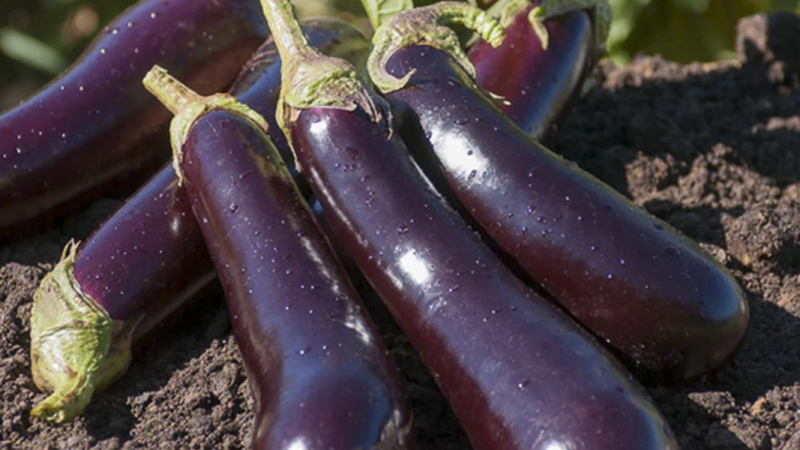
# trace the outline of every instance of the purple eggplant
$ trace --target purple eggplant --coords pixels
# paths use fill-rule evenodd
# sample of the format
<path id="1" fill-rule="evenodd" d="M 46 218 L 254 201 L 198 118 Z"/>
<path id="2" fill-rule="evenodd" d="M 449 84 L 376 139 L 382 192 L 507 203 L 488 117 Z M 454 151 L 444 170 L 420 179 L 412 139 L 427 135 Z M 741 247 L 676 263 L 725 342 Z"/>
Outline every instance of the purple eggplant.
<path id="1" fill-rule="evenodd" d="M 252 0 L 147 0 L 129 9 L 107 27 L 73 66 L 31 98 L 0 116 L 0 239 L 21 232 L 35 230 L 34 226 L 117 187 L 140 180 L 169 155 L 168 149 L 158 146 L 159 132 L 165 130 L 169 117 L 143 89 L 141 79 L 155 63 L 162 64 L 189 81 L 200 92 L 215 92 L 228 86 L 248 58 L 265 39 L 268 31 Z"/>
<path id="2" fill-rule="evenodd" d="M 176 114 L 171 132 L 179 176 L 185 182 L 186 190 L 225 291 L 233 327 L 256 402 L 253 449 L 308 448 L 331 449 L 409 449 L 411 417 L 399 385 L 399 376 L 373 324 L 365 315 L 361 301 L 336 260 L 278 152 L 264 132 L 268 125 L 261 116 L 227 95 L 200 98 L 156 66 L 145 79 L 146 86 Z"/>
<path id="3" fill-rule="evenodd" d="M 80 248 L 73 241 L 68 245 L 60 263 L 45 277 L 35 295 L 31 321 L 31 364 L 34 381 L 40 389 L 53 393 L 31 411 L 32 416 L 58 422 L 70 421 L 81 412 L 91 399 L 93 392 L 105 389 L 127 369 L 131 358 L 131 341 L 142 335 L 183 303 L 214 277 L 213 268 L 183 189 L 179 189 L 172 167 L 166 166 L 99 228 Z"/>
<path id="4" fill-rule="evenodd" d="M 35 416 L 59 422 L 70 420 L 83 410 L 94 392 L 108 386 L 124 372 L 130 361 L 130 346 L 200 289 L 214 277 L 211 261 L 183 190 L 179 189 L 173 167 L 166 166 L 135 194 L 79 247 L 71 243 L 65 251 L 65 257 L 51 273 L 46 276 L 36 294 L 32 319 L 31 351 L 34 380 L 39 388 L 53 393 L 31 412 Z M 259 113 L 274 116 L 280 85 L 280 61 L 272 42 L 268 41 L 261 47 L 242 72 L 231 92 Z M 368 41 L 351 26 L 341 21 L 324 19 L 303 23 L 313 45 L 328 54 L 345 55 L 356 63 L 366 58 Z M 280 139 L 278 148 L 284 157 L 292 157 L 281 130 L 275 126 L 270 135 Z"/>
<path id="5" fill-rule="evenodd" d="M 366 87 L 350 65 L 309 50 L 292 16 L 289 0 L 263 0 L 265 12 L 285 61 L 280 116 L 299 163 L 334 230 L 432 372 L 476 450 L 613 449 L 677 449 L 668 426 L 642 390 L 599 344 L 564 314 L 529 289 L 509 272 L 432 188 L 389 126 L 387 104 Z M 450 4 L 456 14 L 467 5 Z"/>
<path id="6" fill-rule="evenodd" d="M 407 20 L 425 35 L 443 34 L 435 23 L 439 13 L 435 6 L 411 11 L 395 17 L 376 33 L 369 69 L 373 79 L 412 117 L 402 122 L 410 125 L 402 133 L 415 152 L 436 157 L 444 182 L 436 186 L 461 204 L 486 232 L 526 273 L 587 328 L 621 354 L 626 363 L 645 374 L 666 378 L 693 378 L 717 366 L 730 356 L 745 333 L 749 308 L 742 292 L 729 272 L 694 243 L 595 178 L 538 144 L 497 109 L 492 101 L 475 88 L 474 81 L 466 71 L 463 53 L 456 58 L 420 38 L 415 45 L 393 46 L 394 29 L 408 30 Z"/>
<path id="7" fill-rule="evenodd" d="M 540 140 L 544 140 L 553 133 L 569 105 L 579 94 L 584 80 L 591 70 L 597 57 L 592 23 L 586 11 L 575 11 L 547 20 L 545 24 L 549 38 L 549 44 L 546 49 L 533 29 L 528 17 L 537 1 L 521 0 L 525 5 L 504 22 L 507 39 L 497 48 L 482 40 L 474 44 L 469 51 L 468 55 L 476 70 L 476 81 L 479 87 L 504 99 L 496 105 L 512 120 L 530 135 Z M 494 9 L 510 2 L 505 1 L 497 4 Z"/>

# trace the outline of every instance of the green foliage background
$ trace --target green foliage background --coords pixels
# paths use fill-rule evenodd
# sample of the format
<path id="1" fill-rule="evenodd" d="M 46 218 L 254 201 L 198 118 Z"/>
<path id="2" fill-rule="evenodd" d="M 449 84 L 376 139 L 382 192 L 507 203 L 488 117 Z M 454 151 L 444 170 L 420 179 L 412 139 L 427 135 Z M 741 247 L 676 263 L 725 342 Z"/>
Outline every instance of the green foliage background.
<path id="1" fill-rule="evenodd" d="M 16 103 L 56 75 L 75 59 L 99 30 L 133 2 L 133 0 L 0 0 L 0 110 Z M 668 59 L 681 62 L 718 60 L 732 57 L 736 24 L 739 18 L 760 11 L 786 10 L 800 12 L 800 0 L 609 0 L 615 13 L 609 43 L 610 56 L 619 63 L 626 63 L 636 52 L 657 53 Z M 295 0 L 301 12 L 305 16 L 329 15 L 334 14 L 346 19 L 357 20 L 360 27 L 368 28 L 358 0 Z M 432 0 L 421 0 L 427 4 Z"/>
<path id="2" fill-rule="evenodd" d="M 735 57 L 734 44 L 737 23 L 739 18 L 759 12 L 782 10 L 800 12 L 800 3 L 796 0 L 609 0 L 614 12 L 614 18 L 608 44 L 611 55 L 617 63 L 626 63 L 635 53 L 659 54 L 670 60 L 681 62 L 722 60 Z"/>

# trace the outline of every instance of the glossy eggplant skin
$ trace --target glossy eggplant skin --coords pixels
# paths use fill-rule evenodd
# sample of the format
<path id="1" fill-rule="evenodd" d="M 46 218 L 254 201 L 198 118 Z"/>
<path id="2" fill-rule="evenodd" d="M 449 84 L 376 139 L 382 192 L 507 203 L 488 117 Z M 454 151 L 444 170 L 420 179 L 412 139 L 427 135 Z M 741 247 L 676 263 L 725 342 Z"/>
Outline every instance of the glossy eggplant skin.
<path id="1" fill-rule="evenodd" d="M 236 76 L 242 65 L 267 36 L 267 27 L 258 10 L 258 2 L 250 0 L 147 0 L 132 7 L 107 26 L 73 66 L 31 98 L 0 116 L 0 238 L 37 229 L 36 225 L 119 186 L 139 180 L 169 156 L 169 149 L 156 143 L 159 136 L 166 142 L 165 134 L 159 134 L 168 125 L 169 115 L 143 87 L 140 80 L 154 64 L 163 65 L 201 93 L 215 92 L 227 87 Z"/>
<path id="2" fill-rule="evenodd" d="M 202 237 L 184 193 L 178 188 L 177 177 L 168 163 L 83 243 L 75 260 L 74 275 L 82 290 L 101 304 L 113 319 L 122 321 L 143 320 L 136 326 L 134 339 L 142 335 L 213 278 L 213 268 Z M 293 157 L 284 135 L 275 122 L 275 112 L 280 89 L 280 60 L 271 40 L 263 44 L 245 67 L 231 89 L 231 94 L 266 118 L 270 126 L 268 134 L 278 142 L 277 148 L 286 161 Z M 366 39 L 351 26 L 339 20 L 320 19 L 303 23 L 311 44 L 324 53 L 338 53 L 336 46 L 355 48 L 362 42 L 364 51 L 368 46 Z"/>
<path id="3" fill-rule="evenodd" d="M 468 55 L 476 70 L 476 83 L 482 88 L 501 97 L 508 103 L 496 102 L 497 106 L 521 128 L 534 138 L 544 140 L 554 133 L 561 118 L 580 92 L 584 80 L 592 68 L 594 59 L 594 38 L 592 22 L 585 11 L 575 11 L 548 19 L 545 23 L 550 39 L 548 49 L 543 49 L 540 40 L 533 30 L 527 16 L 534 4 L 515 15 L 505 29 L 507 37 L 497 49 L 482 40 L 473 45 Z"/>
<path id="4" fill-rule="evenodd" d="M 439 384 L 476 450 L 615 449 L 677 449 L 668 426 L 644 393 L 599 344 L 559 310 L 535 294 L 510 273 L 441 198 L 412 161 L 398 137 L 366 116 L 361 110 L 304 109 L 290 126 L 291 138 L 298 160 L 334 231 L 417 350 Z"/>
<path id="5" fill-rule="evenodd" d="M 220 110 L 203 115 L 192 125 L 184 145 L 181 166 L 186 178 L 186 189 L 225 290 L 235 334 L 258 407 L 253 449 L 396 449 L 409 448 L 410 415 L 399 386 L 398 375 L 372 323 L 365 315 L 362 304 L 330 249 L 275 148 L 254 124 L 239 114 Z"/>
<path id="6" fill-rule="evenodd" d="M 724 268 L 689 239 L 635 205 L 605 184 L 538 144 L 501 113 L 488 98 L 472 89 L 466 75 L 446 54 L 425 45 L 402 48 L 389 61 L 389 71 L 397 77 L 416 67 L 417 71 L 407 87 L 389 96 L 414 119 L 402 121 L 407 125 L 417 123 L 418 130 L 407 129 L 404 136 L 416 152 L 437 158 L 444 183 L 436 186 L 461 203 L 486 233 L 536 282 L 581 323 L 622 355 L 627 365 L 657 378 L 692 378 L 714 368 L 730 356 L 745 333 L 749 308 L 740 287 Z"/>
<path id="7" fill-rule="evenodd" d="M 144 334 L 214 278 L 214 269 L 184 190 L 180 188 L 172 165 L 166 165 L 83 243 L 74 265 L 74 275 L 84 293 L 96 300 L 114 320 L 127 321 L 145 320 L 136 326 L 134 339 Z"/>

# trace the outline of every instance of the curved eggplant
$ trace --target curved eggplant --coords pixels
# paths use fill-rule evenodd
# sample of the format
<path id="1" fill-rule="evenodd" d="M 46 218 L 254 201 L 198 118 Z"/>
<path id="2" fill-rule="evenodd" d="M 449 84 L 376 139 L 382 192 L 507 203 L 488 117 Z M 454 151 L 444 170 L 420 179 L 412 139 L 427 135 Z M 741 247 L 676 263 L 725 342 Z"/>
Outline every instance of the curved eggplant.
<path id="1" fill-rule="evenodd" d="M 581 11 L 575 11 L 549 19 L 545 23 L 550 39 L 546 50 L 532 28 L 527 16 L 535 5 L 531 4 L 512 17 L 505 28 L 506 38 L 498 48 L 481 39 L 470 48 L 468 55 L 476 70 L 476 81 L 479 87 L 504 99 L 496 104 L 506 115 L 531 136 L 539 140 L 545 140 L 554 132 L 569 106 L 579 95 L 584 79 L 591 71 L 595 58 L 593 26 L 588 13 Z"/>
<path id="2" fill-rule="evenodd" d="M 289 0 L 261 0 L 270 26 L 274 31 L 285 64 L 280 116 L 301 167 L 332 225 L 333 229 L 427 364 L 477 450 L 612 449 L 677 449 L 667 425 L 644 393 L 607 352 L 569 318 L 516 279 L 481 242 L 429 184 L 388 125 L 388 106 L 360 81 L 353 68 L 342 61 L 324 57 L 308 49 L 293 17 Z"/>
<path id="3" fill-rule="evenodd" d="M 139 180 L 168 156 L 168 150 L 157 145 L 157 133 L 164 130 L 169 117 L 141 86 L 141 78 L 156 63 L 162 64 L 186 79 L 201 92 L 215 92 L 228 86 L 246 61 L 267 36 L 267 29 L 252 0 L 146 0 L 129 9 L 107 27 L 72 67 L 31 98 L 0 116 L 0 238 L 7 238 L 15 233 L 32 231 L 38 225 L 91 198 L 96 198 L 120 185 Z"/>
<path id="4" fill-rule="evenodd" d="M 173 167 L 165 166 L 79 247 L 70 244 L 62 261 L 42 282 L 36 294 L 32 316 L 31 351 L 34 380 L 41 389 L 54 393 L 32 410 L 32 415 L 58 422 L 70 420 L 84 409 L 94 392 L 103 389 L 123 374 L 130 361 L 130 346 L 211 280 L 214 275 L 211 261 L 183 190 L 179 188 Z M 247 64 L 231 90 L 232 94 L 261 114 L 268 114 L 273 118 L 279 94 L 281 64 L 272 42 L 268 40 Z M 368 48 L 368 41 L 351 26 L 341 21 L 322 19 L 303 23 L 312 45 L 329 54 L 346 55 L 355 62 L 362 61 Z M 276 125 L 269 133 L 280 139 L 278 149 L 284 158 L 293 158 L 281 130 Z"/>
<path id="5" fill-rule="evenodd" d="M 398 88 L 397 79 L 411 75 L 408 84 L 388 96 L 412 116 L 403 135 L 415 151 L 436 158 L 445 182 L 436 187 L 461 204 L 486 232 L 526 273 L 587 328 L 621 354 L 628 366 L 659 378 L 692 378 L 716 367 L 730 356 L 744 336 L 748 319 L 748 305 L 740 288 L 729 272 L 693 242 L 631 202 L 589 174 L 543 147 L 507 118 L 477 88 L 462 66 L 443 51 L 424 44 L 393 48 L 378 29 L 370 74 L 381 86 Z M 437 14 L 428 8 L 405 13 L 406 19 L 416 14 Z M 404 20 L 403 14 L 393 20 Z"/>
<path id="6" fill-rule="evenodd" d="M 146 77 L 146 85 L 176 113 L 172 137 L 181 176 L 225 291 L 234 330 L 257 404 L 253 449 L 314 448 L 336 450 L 413 448 L 410 414 L 400 387 L 398 373 L 353 288 L 336 259 L 278 153 L 265 134 L 266 122 L 257 114 L 237 104 L 218 103 L 214 97 L 195 99 L 175 87 L 176 81 L 157 68 Z M 197 114 L 191 108 L 202 104 L 209 108 Z"/>

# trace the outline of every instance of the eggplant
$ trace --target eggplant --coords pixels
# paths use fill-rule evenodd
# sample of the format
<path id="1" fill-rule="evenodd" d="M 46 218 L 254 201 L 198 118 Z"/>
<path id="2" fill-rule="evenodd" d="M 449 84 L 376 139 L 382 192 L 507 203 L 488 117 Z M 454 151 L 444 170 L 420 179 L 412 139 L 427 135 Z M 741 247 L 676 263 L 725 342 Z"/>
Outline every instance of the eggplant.
<path id="1" fill-rule="evenodd" d="M 324 57 L 308 48 L 293 18 L 289 0 L 263 0 L 264 10 L 284 61 L 279 118 L 296 154 L 298 164 L 325 211 L 334 231 L 428 366 L 477 450 L 608 449 L 673 449 L 678 448 L 668 426 L 642 389 L 597 342 L 564 314 L 521 283 L 473 233 L 426 180 L 390 126 L 388 105 L 365 85 L 353 68 L 343 61 Z M 467 5 L 447 3 L 451 11 L 462 12 Z"/>
<path id="2" fill-rule="evenodd" d="M 72 240 L 66 247 L 61 261 L 45 277 L 35 294 L 31 320 L 31 365 L 34 382 L 42 390 L 54 393 L 33 407 L 31 416 L 57 422 L 69 421 L 82 412 L 95 392 L 105 389 L 127 369 L 131 358 L 131 341 L 145 333 L 214 278 L 213 267 L 208 256 L 185 194 L 178 186 L 172 167 L 167 165 L 113 215 L 81 247 Z"/>
<path id="3" fill-rule="evenodd" d="M 168 150 L 158 145 L 159 132 L 165 130 L 169 117 L 143 89 L 141 79 L 155 63 L 162 64 L 189 81 L 199 92 L 215 92 L 230 85 L 243 64 L 264 40 L 268 31 L 252 0 L 145 0 L 126 11 L 105 29 L 70 68 L 31 98 L 0 116 L 0 239 L 31 231 L 68 210 L 122 186 L 139 181 L 169 156 Z"/>
<path id="4" fill-rule="evenodd" d="M 129 364 L 131 343 L 137 341 L 214 278 L 213 265 L 183 189 L 179 189 L 174 169 L 167 164 L 81 245 L 69 243 L 61 262 L 43 280 L 35 296 L 31 322 L 31 349 L 33 378 L 39 389 L 54 393 L 33 409 L 32 416 L 59 422 L 71 420 L 85 408 L 94 392 L 105 388 L 122 375 Z M 272 41 L 267 41 L 247 64 L 230 92 L 262 115 L 269 113 L 273 120 L 280 87 L 280 60 Z M 339 20 L 321 19 L 303 23 L 313 45 L 325 53 L 346 56 L 355 62 L 365 60 L 368 41 L 351 26 Z M 292 157 L 284 135 L 277 126 L 270 130 L 283 157 Z"/>
<path id="5" fill-rule="evenodd" d="M 476 88 L 465 57 L 458 47 L 445 47 L 430 36 L 448 34 L 435 23 L 441 13 L 435 6 L 413 10 L 397 16 L 376 32 L 369 67 L 372 79 L 405 114 L 403 136 L 416 153 L 435 159 L 440 170 L 437 187 L 451 199 L 458 202 L 508 256 L 583 325 L 621 355 L 625 362 L 644 376 L 665 379 L 689 379 L 717 367 L 732 354 L 746 331 L 749 305 L 732 275 L 696 244 L 575 165 L 537 143 L 497 109 L 491 100 Z M 409 32 L 411 22 L 420 35 L 404 38 L 413 45 L 395 45 L 399 31 Z"/>
<path id="6" fill-rule="evenodd" d="M 577 97 L 599 54 L 596 48 L 592 22 L 587 11 L 573 11 L 551 18 L 544 23 L 549 37 L 549 44 L 546 48 L 532 27 L 528 17 L 538 1 L 514 0 L 510 3 L 524 3 L 516 12 L 512 10 L 503 21 L 507 38 L 496 48 L 484 40 L 479 40 L 469 49 L 468 56 L 476 71 L 476 81 L 479 87 L 503 99 L 496 103 L 499 109 L 531 136 L 543 142 L 554 133 L 569 106 Z M 504 0 L 492 8 L 514 6 Z"/>
<path id="7" fill-rule="evenodd" d="M 253 449 L 305 448 L 334 449 L 404 449 L 410 446 L 411 417 L 400 387 L 399 376 L 372 323 L 366 316 L 360 299 L 337 262 L 280 155 L 265 133 L 267 124 L 261 116 L 227 95 L 200 98 L 157 66 L 145 77 L 145 85 L 176 115 L 172 127 L 172 139 L 179 176 L 183 183 L 224 288 L 235 335 L 257 404 Z"/>

